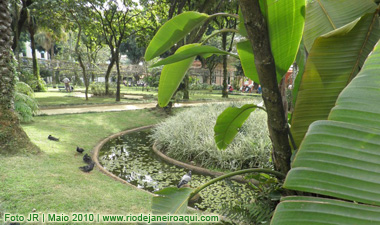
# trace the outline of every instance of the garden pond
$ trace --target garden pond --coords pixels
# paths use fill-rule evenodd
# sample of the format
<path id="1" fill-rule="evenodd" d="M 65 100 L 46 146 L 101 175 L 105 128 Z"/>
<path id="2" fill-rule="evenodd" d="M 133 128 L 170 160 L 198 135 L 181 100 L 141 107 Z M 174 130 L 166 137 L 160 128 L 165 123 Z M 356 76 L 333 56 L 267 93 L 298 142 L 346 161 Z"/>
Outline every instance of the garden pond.
<path id="1" fill-rule="evenodd" d="M 167 163 L 157 156 L 152 149 L 153 142 L 149 137 L 151 130 L 144 130 L 127 134 L 114 139 L 106 143 L 99 152 L 99 160 L 103 167 L 117 176 L 138 187 L 147 191 L 154 192 L 167 187 L 176 186 L 182 177 L 188 170 Z M 235 205 L 239 205 L 253 201 L 253 192 L 248 190 L 251 188 L 248 184 L 243 184 L 233 181 L 227 180 L 223 180 L 208 187 L 200 192 L 200 199 L 196 202 L 189 205 L 195 208 L 206 211 L 224 214 Z M 196 187 L 214 178 L 213 177 L 201 175 L 193 171 L 190 186 Z"/>

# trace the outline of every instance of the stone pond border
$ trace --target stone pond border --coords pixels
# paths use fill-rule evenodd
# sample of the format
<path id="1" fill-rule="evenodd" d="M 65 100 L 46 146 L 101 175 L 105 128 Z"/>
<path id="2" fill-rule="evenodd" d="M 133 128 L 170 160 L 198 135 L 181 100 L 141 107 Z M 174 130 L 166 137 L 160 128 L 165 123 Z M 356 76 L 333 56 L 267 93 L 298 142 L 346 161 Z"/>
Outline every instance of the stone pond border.
<path id="1" fill-rule="evenodd" d="M 113 174 L 107 170 L 100 164 L 98 159 L 100 150 L 104 145 L 104 144 L 113 139 L 126 134 L 135 132 L 140 131 L 154 127 L 156 125 L 149 125 L 147 126 L 139 127 L 119 132 L 111 135 L 101 141 L 94 147 L 92 156 L 91 156 L 97 167 L 101 172 L 117 181 L 127 185 L 137 190 L 145 192 L 153 196 L 158 196 L 155 194 L 150 192 L 143 189 L 138 188 L 119 177 Z M 156 148 L 156 142 L 152 147 L 154 152 L 160 157 L 166 161 L 175 165 L 189 169 L 205 175 L 218 176 L 222 175 L 225 173 L 213 171 L 203 168 L 184 163 L 171 158 L 167 156 L 158 150 Z M 242 176 L 235 176 L 230 179 L 244 180 L 242 182 L 246 182 Z M 230 221 L 224 216 L 220 215 L 221 221 Z M 188 209 L 196 211 L 200 211 L 198 210 L 188 206 Z M 214 215 L 218 215 L 218 214 L 213 213 Z"/>
<path id="2" fill-rule="evenodd" d="M 153 146 L 152 146 L 154 153 L 164 160 L 165 161 L 171 164 L 184 168 L 194 171 L 203 175 L 213 176 L 216 177 L 224 175 L 226 173 L 215 171 L 214 171 L 201 167 L 200 167 L 182 162 L 174 159 L 166 155 L 159 150 L 158 150 L 157 146 L 157 142 L 154 142 Z M 243 176 L 238 175 L 230 178 L 231 179 L 241 183 L 247 183 L 247 179 L 246 181 Z M 253 184 L 257 185 L 259 182 L 255 180 L 250 180 Z"/>
<path id="3" fill-rule="evenodd" d="M 98 159 L 100 150 L 103 146 L 104 144 L 113 139 L 126 134 L 143 130 L 148 129 L 153 127 L 155 125 L 148 125 L 150 126 L 145 126 L 131 129 L 119 132 L 108 137 L 99 142 L 94 148 L 92 156 L 92 159 L 95 163 L 97 167 L 101 172 L 117 181 L 118 181 L 131 187 L 137 190 L 143 191 L 150 194 L 151 195 L 156 196 L 156 195 L 150 192 L 143 189 L 138 188 L 119 177 L 113 174 L 107 170 L 100 164 Z"/>
<path id="4" fill-rule="evenodd" d="M 136 186 L 129 183 L 123 179 L 113 174 L 104 168 L 100 163 L 98 159 L 100 150 L 104 145 L 104 144 L 113 139 L 126 134 L 135 132 L 140 131 L 154 127 L 156 125 L 149 125 L 147 126 L 139 127 L 119 132 L 111 135 L 101 141 L 95 146 L 93 150 L 92 159 L 95 163 L 97 167 L 101 172 L 117 181 L 127 185 L 137 190 L 143 191 L 151 195 L 156 196 L 155 194 L 150 192 L 143 189 L 137 188 Z M 194 171 L 201 174 L 206 175 L 217 177 L 225 174 L 226 173 L 216 171 L 212 171 L 201 167 L 196 166 L 182 162 L 169 157 L 157 149 L 157 143 L 155 142 L 152 147 L 155 154 L 157 155 L 165 161 L 171 164 L 184 168 Z M 241 176 L 235 176 L 230 179 L 243 183 L 248 182 Z M 251 180 L 252 183 L 256 185 L 259 183 L 255 180 Z"/>

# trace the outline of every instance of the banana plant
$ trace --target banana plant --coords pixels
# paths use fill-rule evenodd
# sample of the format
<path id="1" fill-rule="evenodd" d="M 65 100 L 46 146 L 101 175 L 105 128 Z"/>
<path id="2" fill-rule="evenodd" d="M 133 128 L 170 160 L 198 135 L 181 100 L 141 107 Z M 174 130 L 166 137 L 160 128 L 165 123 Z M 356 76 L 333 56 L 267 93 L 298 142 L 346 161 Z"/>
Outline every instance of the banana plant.
<path id="1" fill-rule="evenodd" d="M 305 224 L 309 225 L 324 224 L 358 224 L 365 225 L 380 224 L 380 170 L 380 158 L 379 154 L 380 144 L 380 106 L 376 103 L 380 102 L 380 78 L 379 74 L 380 68 L 380 43 L 379 41 L 373 51 L 365 62 L 360 72 L 340 94 L 335 105 L 330 112 L 327 120 L 320 120 L 311 124 L 297 154 L 283 186 L 288 189 L 316 194 L 333 198 L 294 196 L 284 198 L 276 210 L 271 224 L 278 225 L 284 225 Z"/>
<path id="2" fill-rule="evenodd" d="M 280 81 L 296 58 L 301 41 L 304 25 L 304 16 L 305 0 L 289 1 L 291 0 L 276 1 L 272 0 L 270 1 L 261 1 L 263 13 L 268 21 L 269 32 L 272 49 L 276 64 L 277 80 Z M 201 44 L 189 44 L 181 47 L 173 55 L 161 60 L 153 65 L 152 67 L 164 65 L 160 79 L 158 91 L 158 104 L 162 107 L 166 106 L 175 92 L 190 66 L 196 55 L 227 54 L 239 58 L 242 64 L 245 76 L 258 83 L 259 81 L 254 62 L 254 57 L 251 44 L 248 40 L 243 40 L 237 44 L 238 56 L 218 49 L 211 46 L 205 46 Z M 232 16 L 240 19 L 239 29 L 235 30 L 229 29 L 218 32 L 236 32 L 246 37 L 246 32 L 242 15 L 217 14 L 211 15 L 195 12 L 185 12 L 171 19 L 160 28 L 148 46 L 145 55 L 145 60 L 150 60 L 158 56 L 168 50 L 176 43 L 184 38 L 189 32 L 198 27 L 207 20 L 217 16 Z M 233 139 L 237 132 L 232 132 L 231 126 L 241 127 L 243 123 L 238 122 L 235 117 L 224 117 L 227 119 L 219 118 L 218 122 L 215 127 L 215 139 L 221 149 L 225 148 Z M 239 111 L 245 111 L 245 108 L 250 106 L 245 106 Z M 227 126 L 220 126 L 220 124 L 227 124 Z M 248 114 L 242 122 L 248 118 Z M 222 141 L 219 137 L 225 137 Z M 220 127 L 226 127 L 222 130 Z"/>
<path id="3" fill-rule="evenodd" d="M 379 212 L 380 198 L 379 188 L 378 153 L 380 136 L 379 107 L 373 103 L 379 101 L 378 87 L 380 83 L 378 76 L 380 55 L 380 48 L 378 43 L 368 59 L 366 59 L 380 38 L 379 17 L 379 9 L 372 0 L 337 1 L 317 0 L 308 2 L 306 9 L 306 25 L 304 34 L 302 19 L 306 8 L 299 0 L 296 8 L 293 4 L 279 5 L 287 1 L 260 1 L 262 13 L 265 15 L 269 30 L 271 42 L 271 50 L 275 58 L 277 79 L 281 79 L 283 73 L 295 59 L 302 66 L 308 54 L 304 71 L 296 80 L 295 96 L 294 101 L 296 105 L 292 121 L 292 131 L 295 135 L 296 142 L 300 147 L 285 182 L 284 187 L 292 190 L 315 193 L 336 198 L 332 199 L 312 197 L 285 197 L 278 207 L 271 224 L 380 224 Z M 246 105 L 239 109 L 227 109 L 225 114 L 220 117 L 215 129 L 218 146 L 223 149 L 236 134 L 239 126 L 256 107 L 252 105 Z M 243 40 L 237 47 L 245 75 L 258 82 L 256 69 L 253 62 L 254 56 L 250 42 Z M 179 41 L 191 30 L 191 26 L 198 26 L 212 16 L 198 15 L 193 25 L 173 32 Z M 181 79 L 188 68 L 187 63 L 178 78 L 170 88 L 177 88 Z M 239 32 L 244 38 L 248 36 L 240 14 Z M 189 190 L 180 197 L 185 204 L 194 191 Z M 163 194 L 166 199 L 178 191 L 173 190 Z M 299 49 L 303 32 L 304 48 Z M 294 14 L 283 17 L 283 10 Z M 199 51 L 185 60 L 205 52 Z M 225 54 L 213 50 L 208 53 Z M 166 66 L 178 64 L 180 60 Z M 166 88 L 163 93 L 171 93 Z M 292 31 L 291 37 L 286 35 Z M 167 99 L 159 105 L 167 103 Z M 184 57 L 182 52 L 179 58 Z M 166 39 L 161 42 L 167 43 Z"/>
<path id="4" fill-rule="evenodd" d="M 294 88 L 295 107 L 291 123 L 291 129 L 296 145 L 299 146 L 310 124 L 317 120 L 327 119 L 328 114 L 334 105 L 339 94 L 361 69 L 365 60 L 380 37 L 379 12 L 377 5 L 370 0 L 353 1 L 349 0 L 341 0 L 338 7 L 337 1 L 328 1 L 320 0 L 311 2 L 307 6 L 304 39 L 306 49 L 310 48 L 308 42 L 314 41 L 310 50 L 309 49 L 304 73 L 298 75 Z M 319 35 L 321 30 L 328 32 L 316 37 L 314 35 Z M 314 26 L 314 30 L 310 29 Z"/>
<path id="5" fill-rule="evenodd" d="M 280 81 L 296 58 L 299 46 L 301 42 L 304 25 L 305 0 L 283 0 L 281 1 L 272 0 L 268 1 L 261 1 L 261 9 L 263 14 L 268 22 L 270 40 L 275 61 L 277 81 Z M 238 45 L 238 56 L 209 46 L 205 46 L 201 44 L 191 44 L 185 45 L 180 48 L 171 56 L 158 62 L 154 66 L 164 65 L 160 79 L 158 95 L 158 102 L 161 107 L 166 106 L 169 102 L 171 97 L 179 85 L 194 59 L 198 55 L 223 54 L 228 54 L 241 60 L 243 69 L 247 77 L 259 82 L 256 70 L 254 66 L 254 58 L 251 43 L 247 40 L 242 40 Z M 236 32 L 245 37 L 244 22 L 241 15 L 234 15 L 218 14 L 210 15 L 194 12 L 185 12 L 173 18 L 161 27 L 147 48 L 145 55 L 145 60 L 150 60 L 165 52 L 177 42 L 184 38 L 190 31 L 199 26 L 207 20 L 217 16 L 231 16 L 236 18 L 240 18 L 239 30 L 226 30 L 218 32 Z M 248 173 L 252 172 L 257 173 L 266 173 L 273 174 L 282 180 L 285 174 L 269 169 L 256 169 L 237 171 L 218 178 L 194 190 L 188 188 L 184 189 L 171 188 L 167 188 L 157 192 L 158 197 L 154 197 L 153 204 L 153 211 L 160 214 L 169 212 L 176 213 L 184 213 L 189 199 L 204 188 L 220 179 L 224 179 L 234 175 Z M 265 108 L 249 104 L 239 108 L 227 108 L 219 117 L 215 129 L 215 139 L 218 147 L 222 149 L 226 147 L 233 139 L 244 122 L 253 111 L 257 108 Z"/>

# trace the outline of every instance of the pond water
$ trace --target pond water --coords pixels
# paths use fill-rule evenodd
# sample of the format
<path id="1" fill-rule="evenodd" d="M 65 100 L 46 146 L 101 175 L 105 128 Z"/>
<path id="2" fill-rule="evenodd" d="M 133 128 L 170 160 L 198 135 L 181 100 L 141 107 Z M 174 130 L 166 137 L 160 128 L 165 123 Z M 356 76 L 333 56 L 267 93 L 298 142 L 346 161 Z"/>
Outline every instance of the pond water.
<path id="1" fill-rule="evenodd" d="M 104 168 L 123 179 L 139 188 L 153 192 L 157 191 L 166 187 L 176 186 L 181 178 L 188 170 L 166 163 L 155 154 L 152 149 L 152 142 L 149 137 L 150 130 L 136 132 L 127 134 L 114 139 L 106 143 L 99 152 L 99 160 Z M 192 207 L 202 210 L 224 214 L 228 213 L 228 208 L 232 207 L 237 204 L 250 203 L 253 199 L 252 192 L 247 189 L 251 188 L 246 184 L 241 184 L 237 182 L 228 180 L 224 180 L 214 184 L 200 192 L 200 199 L 196 202 L 191 204 Z M 193 171 L 192 176 L 191 186 L 196 187 L 214 178 L 213 177 L 201 175 Z"/>

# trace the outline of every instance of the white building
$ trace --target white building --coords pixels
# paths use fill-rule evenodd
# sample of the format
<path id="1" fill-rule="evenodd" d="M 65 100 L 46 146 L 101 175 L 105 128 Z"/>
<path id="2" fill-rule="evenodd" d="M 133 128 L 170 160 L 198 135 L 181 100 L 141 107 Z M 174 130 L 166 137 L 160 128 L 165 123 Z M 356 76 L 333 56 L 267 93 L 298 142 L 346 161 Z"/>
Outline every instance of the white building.
<path id="1" fill-rule="evenodd" d="M 32 58 L 32 53 L 31 44 L 28 40 L 25 44 L 26 46 L 26 56 L 24 57 L 31 58 Z M 39 59 L 46 59 L 46 60 L 48 59 L 48 55 L 47 53 L 43 51 L 41 52 L 36 49 L 36 57 Z M 22 52 L 21 54 L 20 52 L 20 56 L 23 56 Z"/>

